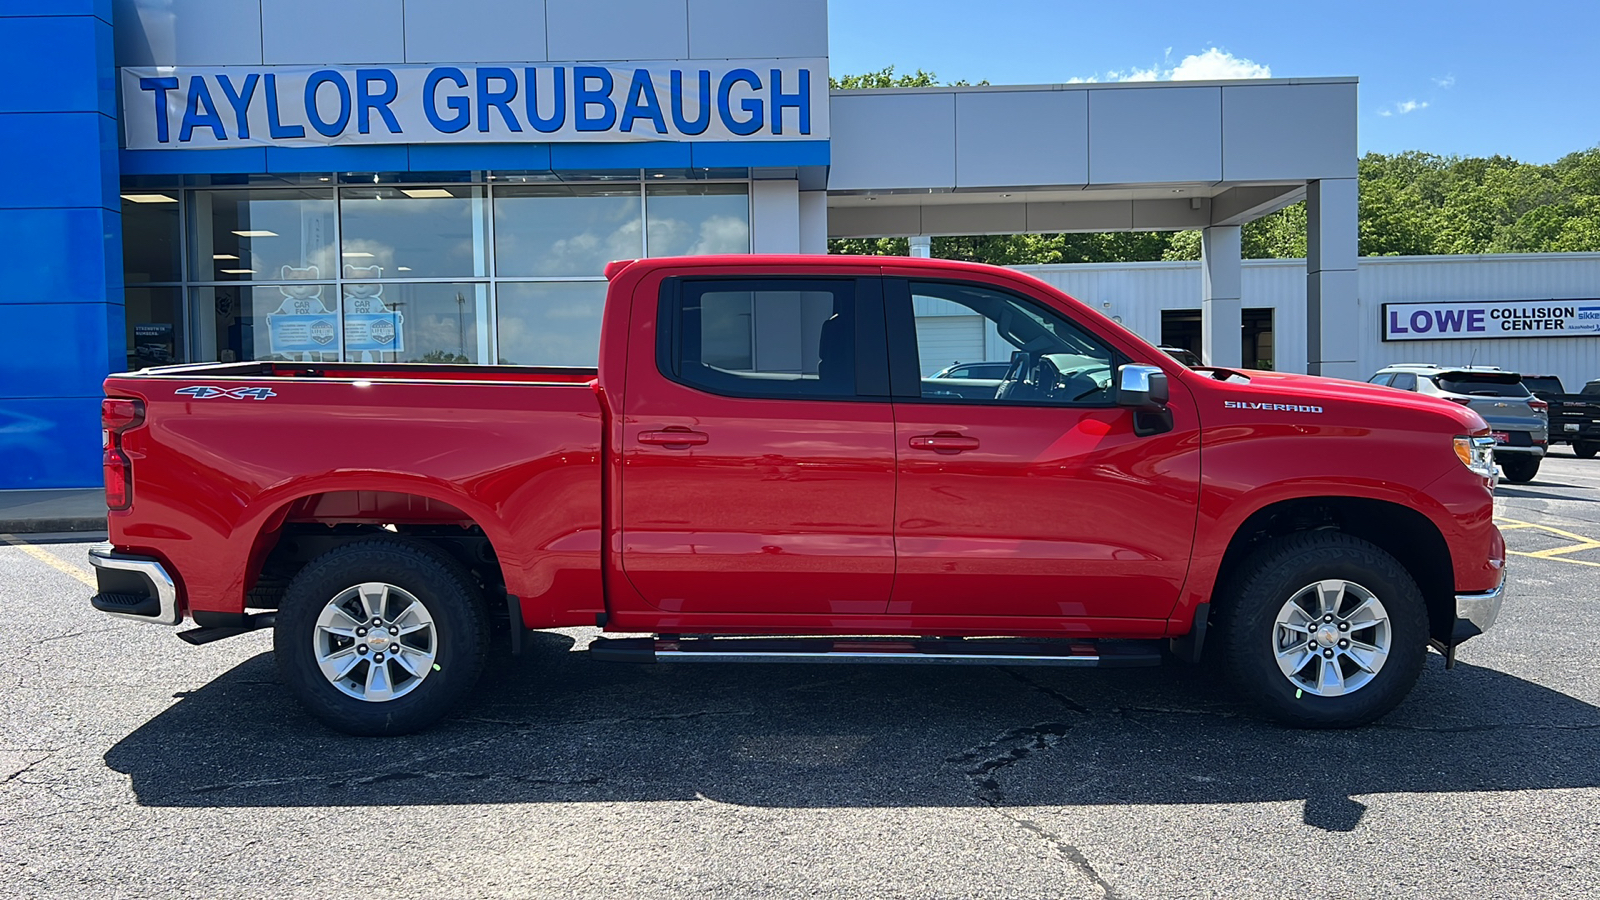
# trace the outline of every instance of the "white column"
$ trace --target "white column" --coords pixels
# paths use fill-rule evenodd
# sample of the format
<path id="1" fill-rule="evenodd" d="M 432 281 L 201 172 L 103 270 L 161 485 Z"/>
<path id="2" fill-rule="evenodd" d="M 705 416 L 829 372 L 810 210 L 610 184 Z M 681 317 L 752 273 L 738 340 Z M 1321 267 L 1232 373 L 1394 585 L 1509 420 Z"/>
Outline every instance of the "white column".
<path id="1" fill-rule="evenodd" d="M 1213 226 L 1202 230 L 1202 358 L 1207 365 L 1236 368 L 1241 366 L 1242 336 L 1242 291 L 1241 226 Z"/>
<path id="2" fill-rule="evenodd" d="M 807 254 L 826 254 L 828 250 L 827 214 L 827 191 L 801 191 L 799 195 L 800 231 L 800 241 L 799 252 Z"/>
<path id="3" fill-rule="evenodd" d="M 931 258 L 931 236 L 913 236 L 909 238 L 909 242 L 910 246 L 909 255 L 915 258 Z"/>
<path id="4" fill-rule="evenodd" d="M 751 211 L 751 251 L 757 253 L 789 254 L 801 252 L 801 206 L 798 180 L 758 180 L 752 182 Z"/>
<path id="5" fill-rule="evenodd" d="M 1358 350 L 1360 327 L 1357 276 L 1358 246 L 1358 182 L 1351 178 L 1310 181 L 1307 190 L 1308 243 L 1307 268 L 1307 357 L 1309 374 L 1358 380 L 1365 374 L 1359 369 Z"/>

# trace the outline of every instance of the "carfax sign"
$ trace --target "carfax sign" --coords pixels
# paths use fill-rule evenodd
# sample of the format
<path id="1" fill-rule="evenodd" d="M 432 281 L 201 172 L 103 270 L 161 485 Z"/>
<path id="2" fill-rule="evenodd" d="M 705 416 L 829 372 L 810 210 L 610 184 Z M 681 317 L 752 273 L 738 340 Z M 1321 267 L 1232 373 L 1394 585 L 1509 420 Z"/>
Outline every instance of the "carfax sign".
<path id="1" fill-rule="evenodd" d="M 1600 335 L 1600 298 L 1523 301 L 1486 301 L 1384 304 L 1382 339 L 1386 341 L 1404 341 L 1476 338 L 1591 337 Z"/>
<path id="2" fill-rule="evenodd" d="M 507 142 L 744 141 L 826 140 L 828 136 L 827 60 L 780 60 L 672 61 L 620 64 L 545 63 L 518 65 L 275 67 L 129 67 L 120 72 L 127 149 L 192 149 L 260 146 L 306 147 L 410 143 Z"/>

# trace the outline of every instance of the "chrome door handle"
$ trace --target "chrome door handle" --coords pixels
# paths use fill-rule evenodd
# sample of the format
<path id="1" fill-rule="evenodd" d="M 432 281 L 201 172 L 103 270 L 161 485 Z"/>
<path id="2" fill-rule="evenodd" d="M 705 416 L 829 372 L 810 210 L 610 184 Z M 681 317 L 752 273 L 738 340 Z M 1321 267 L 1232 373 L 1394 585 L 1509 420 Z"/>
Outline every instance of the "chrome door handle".
<path id="1" fill-rule="evenodd" d="M 685 429 L 669 429 L 641 432 L 637 438 L 642 444 L 663 446 L 672 449 L 681 449 L 693 446 L 703 445 L 709 443 L 709 435 Z"/>

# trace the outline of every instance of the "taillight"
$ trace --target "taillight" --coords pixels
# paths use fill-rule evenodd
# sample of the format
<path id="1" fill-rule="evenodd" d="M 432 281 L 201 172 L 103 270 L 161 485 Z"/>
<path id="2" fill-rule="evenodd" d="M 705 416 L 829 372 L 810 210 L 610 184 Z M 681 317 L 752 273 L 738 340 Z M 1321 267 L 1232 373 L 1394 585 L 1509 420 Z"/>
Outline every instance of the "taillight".
<path id="1" fill-rule="evenodd" d="M 122 448 L 122 434 L 144 422 L 145 407 L 142 401 L 124 398 L 108 398 L 102 402 L 103 446 L 103 465 L 107 506 L 109 510 L 126 510 L 132 506 L 132 481 L 131 460 Z"/>
<path id="2" fill-rule="evenodd" d="M 1547 413 L 1549 406 L 1548 402 L 1535 398 L 1529 398 L 1528 403 L 1533 411 L 1541 413 Z"/>

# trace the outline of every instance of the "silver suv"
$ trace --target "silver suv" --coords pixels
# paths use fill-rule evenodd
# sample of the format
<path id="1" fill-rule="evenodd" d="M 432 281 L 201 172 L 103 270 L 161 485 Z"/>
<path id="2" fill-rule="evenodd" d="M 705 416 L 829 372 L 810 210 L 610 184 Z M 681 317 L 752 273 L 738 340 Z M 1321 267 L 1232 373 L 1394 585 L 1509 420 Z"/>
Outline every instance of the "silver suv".
<path id="1" fill-rule="evenodd" d="M 1548 421 L 1544 403 L 1533 397 L 1519 374 L 1488 366 L 1449 367 L 1432 364 L 1405 364 L 1387 366 L 1371 377 L 1368 382 L 1438 397 L 1470 407 L 1487 422 L 1496 443 L 1495 458 L 1509 481 L 1522 483 L 1534 480 L 1548 446 Z"/>

